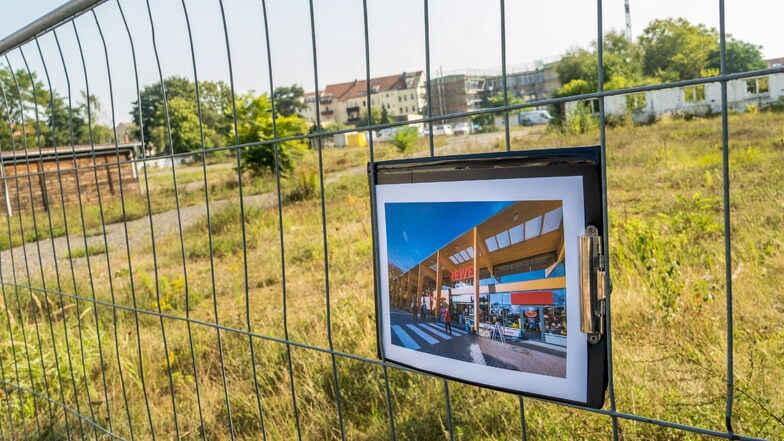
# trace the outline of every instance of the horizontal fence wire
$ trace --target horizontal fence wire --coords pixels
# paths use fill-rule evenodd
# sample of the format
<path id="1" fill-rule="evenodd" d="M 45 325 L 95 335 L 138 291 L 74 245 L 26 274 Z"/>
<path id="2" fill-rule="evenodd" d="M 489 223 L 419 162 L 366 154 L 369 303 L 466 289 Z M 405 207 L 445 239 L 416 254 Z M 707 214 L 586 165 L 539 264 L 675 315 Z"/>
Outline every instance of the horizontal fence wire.
<path id="1" fill-rule="evenodd" d="M 752 430 L 740 423 L 736 407 L 741 394 L 769 413 L 770 425 L 784 425 L 769 397 L 753 398 L 736 381 L 734 302 L 733 218 L 729 85 L 784 73 L 783 67 L 729 73 L 724 0 L 718 0 L 720 73 L 698 78 L 606 90 L 604 1 L 596 0 L 596 90 L 571 97 L 541 96 L 518 103 L 508 85 L 508 25 L 516 19 L 505 0 L 498 0 L 497 50 L 501 61 L 501 105 L 461 111 L 437 111 L 444 94 L 431 52 L 434 35 L 433 1 L 422 0 L 412 18 L 421 26 L 425 112 L 409 120 L 381 121 L 373 117 L 374 54 L 371 35 L 385 28 L 369 11 L 377 2 L 363 0 L 352 7 L 361 10 L 362 57 L 366 111 L 356 116 L 361 128 L 328 125 L 321 93 L 327 87 L 320 73 L 331 61 L 318 49 L 333 37 L 321 20 L 328 2 L 301 2 L 306 15 L 297 31 L 306 37 L 309 53 L 279 55 L 283 37 L 272 32 L 280 5 L 264 0 L 244 3 L 242 11 L 256 26 L 253 55 L 235 33 L 240 19 L 232 2 L 146 2 L 73 0 L 0 41 L 0 124 L 3 213 L 0 228 L 0 308 L 0 439 L 432 439 L 525 439 L 542 437 L 687 439 L 706 437 L 745 440 L 765 439 L 777 429 Z M 504 130 L 489 151 L 511 151 L 523 148 L 512 126 L 518 112 L 531 108 L 587 108 L 597 102 L 595 139 L 605 159 L 612 155 L 608 99 L 720 84 L 721 186 L 726 348 L 723 370 L 708 372 L 722 383 L 723 414 L 680 419 L 638 414 L 619 377 L 635 366 L 618 362 L 611 311 L 621 301 L 608 295 L 606 323 L 608 386 L 605 408 L 595 409 L 470 386 L 392 363 L 374 338 L 380 307 L 373 299 L 373 241 L 377 221 L 370 209 L 366 168 L 383 159 L 413 157 L 391 149 L 372 134 L 387 129 L 426 127 L 429 134 L 445 122 L 500 115 Z M 299 132 L 295 113 L 283 110 L 288 97 L 272 93 L 289 81 L 275 75 L 287 57 L 312 73 L 314 121 Z M 262 59 L 260 95 L 242 91 L 238 85 L 248 74 L 244 62 L 252 56 Z M 608 214 L 608 165 L 602 163 L 603 239 L 608 244 L 619 229 Z M 365 132 L 367 144 L 352 150 L 361 160 L 352 160 L 332 145 L 335 137 Z M 414 156 L 435 157 L 449 154 L 442 139 L 429 135 Z M 226 65 L 221 84 L 202 75 L 207 64 Z M 167 62 L 173 47 L 187 55 L 182 72 Z M 121 124 L 123 97 L 132 97 L 131 126 Z M 206 14 L 217 31 L 209 43 L 199 32 Z M 546 429 L 569 420 L 589 420 L 568 432 Z M 182 31 L 177 45 L 170 38 L 175 18 Z M 481 426 L 491 413 L 503 414 L 487 427 Z M 207 46 L 221 57 L 201 56 Z"/>

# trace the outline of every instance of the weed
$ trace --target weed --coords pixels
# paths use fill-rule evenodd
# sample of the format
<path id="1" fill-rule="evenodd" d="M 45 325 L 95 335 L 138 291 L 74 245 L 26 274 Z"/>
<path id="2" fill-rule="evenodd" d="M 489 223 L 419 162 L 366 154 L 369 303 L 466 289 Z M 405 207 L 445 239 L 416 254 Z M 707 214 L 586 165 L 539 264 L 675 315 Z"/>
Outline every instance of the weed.
<path id="1" fill-rule="evenodd" d="M 80 258 L 88 256 L 94 256 L 106 253 L 107 249 L 104 243 L 95 243 L 97 244 L 89 245 L 85 248 L 80 248 L 72 249 L 63 257 L 68 258 Z"/>

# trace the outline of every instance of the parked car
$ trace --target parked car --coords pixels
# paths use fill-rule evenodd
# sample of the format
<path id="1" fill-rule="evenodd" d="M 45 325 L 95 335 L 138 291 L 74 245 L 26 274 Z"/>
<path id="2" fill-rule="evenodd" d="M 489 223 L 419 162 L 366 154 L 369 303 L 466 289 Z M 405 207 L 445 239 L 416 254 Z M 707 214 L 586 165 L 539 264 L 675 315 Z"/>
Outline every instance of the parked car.
<path id="1" fill-rule="evenodd" d="M 436 136 L 446 135 L 450 135 L 454 134 L 451 126 L 447 124 L 441 125 L 433 125 L 433 135 Z M 425 126 L 424 135 L 426 136 L 430 134 L 429 130 L 429 126 Z"/>
<path id="2" fill-rule="evenodd" d="M 548 111 L 544 110 L 533 110 L 531 111 L 523 111 L 518 114 L 518 124 L 525 126 L 529 126 L 543 124 L 548 124 L 552 118 Z"/>
<path id="3" fill-rule="evenodd" d="M 387 128 L 379 130 L 375 135 L 374 140 L 379 141 L 387 141 L 387 142 L 392 140 L 394 135 L 399 129 L 399 127 L 395 127 L 391 128 Z"/>
<path id="4" fill-rule="evenodd" d="M 454 125 L 453 130 L 454 134 L 457 135 L 466 135 L 470 133 L 471 133 L 471 128 L 468 122 L 459 122 Z"/>

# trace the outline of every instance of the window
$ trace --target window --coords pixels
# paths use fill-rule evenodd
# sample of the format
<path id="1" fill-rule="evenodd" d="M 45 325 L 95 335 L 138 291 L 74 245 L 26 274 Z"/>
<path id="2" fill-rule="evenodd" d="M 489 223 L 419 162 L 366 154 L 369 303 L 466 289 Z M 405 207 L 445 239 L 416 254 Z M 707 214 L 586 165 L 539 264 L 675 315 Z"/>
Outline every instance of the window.
<path id="1" fill-rule="evenodd" d="M 509 246 L 510 245 L 510 241 L 508 231 L 504 231 L 496 235 L 496 239 L 498 243 L 499 248 L 504 248 Z"/>
<path id="2" fill-rule="evenodd" d="M 516 226 L 509 230 L 511 242 L 511 244 L 515 244 L 523 241 L 524 240 L 523 231 L 523 225 L 521 224 Z"/>
<path id="3" fill-rule="evenodd" d="M 581 106 L 582 106 L 582 110 L 586 110 L 591 112 L 595 114 L 599 112 L 599 103 L 598 99 L 593 98 L 593 99 L 582 100 L 577 103 Z"/>
<path id="4" fill-rule="evenodd" d="M 489 251 L 492 252 L 498 249 L 499 248 L 497 243 L 496 240 L 495 236 L 494 236 L 487 238 L 485 241 Z"/>
<path id="5" fill-rule="evenodd" d="M 539 236 L 541 232 L 542 216 L 538 216 L 530 220 L 526 221 L 525 226 L 525 241 Z"/>
<path id="6" fill-rule="evenodd" d="M 634 111 L 638 111 L 644 109 L 646 105 L 646 97 L 644 93 L 640 93 L 638 94 L 626 95 L 626 103 L 627 109 Z"/>
<path id="7" fill-rule="evenodd" d="M 694 102 L 701 101 L 705 100 L 705 85 L 700 85 L 696 86 L 692 86 L 683 88 L 684 94 L 684 100 L 687 102 Z"/>
<path id="8" fill-rule="evenodd" d="M 499 277 L 546 269 L 556 261 L 556 254 L 553 252 L 532 257 L 497 265 L 494 266 L 494 276 Z"/>
<path id="9" fill-rule="evenodd" d="M 769 92 L 768 83 L 768 77 L 760 77 L 756 78 L 746 79 L 746 92 L 750 95 L 755 94 L 768 93 Z"/>
<path id="10" fill-rule="evenodd" d="M 560 227 L 562 219 L 562 206 L 545 214 L 542 229 L 542 235 L 556 230 Z"/>

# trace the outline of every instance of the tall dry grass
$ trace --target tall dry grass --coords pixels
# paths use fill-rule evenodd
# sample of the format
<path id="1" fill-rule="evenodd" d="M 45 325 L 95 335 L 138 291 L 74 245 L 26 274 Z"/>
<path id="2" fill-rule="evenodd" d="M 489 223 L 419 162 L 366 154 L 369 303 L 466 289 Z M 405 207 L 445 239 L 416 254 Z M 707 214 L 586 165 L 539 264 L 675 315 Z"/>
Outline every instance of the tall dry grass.
<path id="1" fill-rule="evenodd" d="M 333 347 L 338 353 L 376 359 L 371 228 L 367 182 L 362 165 L 370 159 L 366 149 L 330 149 L 323 151 L 324 196 L 318 181 L 315 197 L 287 198 L 279 216 L 276 199 L 245 207 L 243 218 L 237 203 L 213 209 L 209 222 L 200 218 L 182 232 L 156 238 L 154 257 L 152 243 L 131 252 L 130 265 L 124 249 L 90 257 L 92 273 L 46 273 L 46 290 L 17 288 L 5 277 L 0 325 L 0 373 L 6 386 L 0 394 L 0 428 L 3 437 L 59 439 L 102 436 L 90 421 L 125 438 L 228 439 L 232 428 L 238 439 L 291 439 L 340 439 L 341 419 L 349 440 L 390 439 L 393 422 L 398 440 L 448 439 L 450 414 L 456 440 L 521 438 L 520 397 L 410 372 L 315 349 Z M 614 381 L 619 411 L 715 430 L 724 430 L 727 365 L 721 126 L 718 118 L 610 128 L 607 133 Z M 733 115 L 730 120 L 731 273 L 734 325 L 734 377 L 733 426 L 737 433 L 771 439 L 784 438 L 784 336 L 783 317 L 784 241 L 780 237 L 784 215 L 784 135 L 782 114 Z M 611 418 L 532 399 L 524 399 L 526 430 L 530 439 L 605 439 L 611 435 Z M 578 135 L 528 129 L 511 132 L 512 149 L 597 144 L 597 131 Z M 649 424 L 620 420 L 622 439 L 702 439 L 708 437 Z M 238 200 L 238 183 L 222 170 L 209 179 L 212 199 Z M 458 147 L 447 143 L 449 153 L 500 150 L 505 146 L 492 137 L 470 137 Z M 276 192 L 274 179 L 245 183 L 257 193 Z M 168 192 L 150 192 L 153 205 L 173 206 Z M 47 396 L 86 416 L 83 420 L 39 397 Z M 319 170 L 318 156 L 314 152 L 301 160 L 303 167 Z M 398 157 L 393 148 L 380 144 L 376 159 Z M 204 189 L 193 188 L 187 201 L 205 200 Z M 426 155 L 429 147 L 422 139 L 410 155 Z M 301 184 L 284 180 L 283 197 Z M 174 184 L 165 177 L 155 176 L 159 189 Z M 200 180 L 193 170 L 184 181 L 185 186 Z M 250 340 L 247 331 L 267 337 Z"/>

